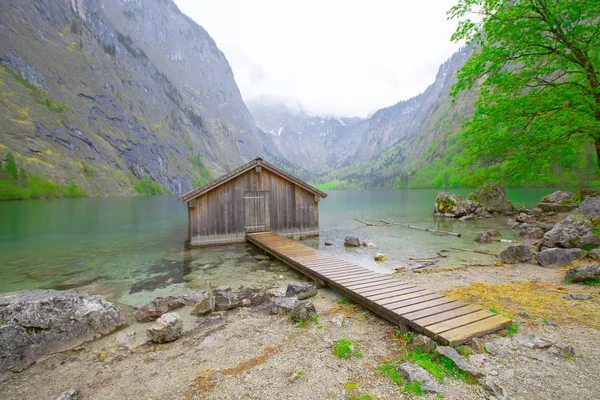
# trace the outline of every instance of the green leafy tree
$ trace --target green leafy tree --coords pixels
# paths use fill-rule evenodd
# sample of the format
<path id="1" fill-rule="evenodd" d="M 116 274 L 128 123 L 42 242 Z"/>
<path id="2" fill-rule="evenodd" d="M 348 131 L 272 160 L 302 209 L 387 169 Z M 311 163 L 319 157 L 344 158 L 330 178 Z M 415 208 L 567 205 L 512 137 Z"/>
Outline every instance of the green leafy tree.
<path id="1" fill-rule="evenodd" d="M 465 125 L 464 142 L 467 153 L 466 164 L 492 169 L 511 184 L 539 179 L 554 165 L 570 167 L 586 147 L 593 144 L 596 150 L 596 163 L 600 168 L 600 0 L 460 0 L 448 13 L 450 18 L 459 20 L 458 28 L 452 37 L 454 41 L 465 40 L 473 49 L 473 55 L 459 72 L 451 94 L 455 97 L 462 91 L 477 88 L 476 111 L 472 119 Z M 481 171 L 472 170 L 482 179 Z"/>
<path id="2" fill-rule="evenodd" d="M 16 181 L 18 177 L 18 169 L 17 167 L 13 156 L 12 153 L 8 153 L 7 156 L 5 169 L 9 176 L 12 180 Z"/>

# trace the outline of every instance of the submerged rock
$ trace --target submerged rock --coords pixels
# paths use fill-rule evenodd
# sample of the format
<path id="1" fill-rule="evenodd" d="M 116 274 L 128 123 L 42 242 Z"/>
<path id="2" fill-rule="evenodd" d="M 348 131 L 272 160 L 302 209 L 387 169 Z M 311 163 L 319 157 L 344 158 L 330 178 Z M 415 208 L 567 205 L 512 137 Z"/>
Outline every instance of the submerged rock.
<path id="1" fill-rule="evenodd" d="M 326 240 L 324 243 L 325 246 L 333 246 L 334 244 L 334 242 L 330 240 Z"/>
<path id="2" fill-rule="evenodd" d="M 468 197 L 468 199 L 479 203 L 480 207 L 490 212 L 497 213 L 511 212 L 515 211 L 515 208 L 508 198 L 503 188 L 497 183 L 488 183 L 473 191 Z"/>
<path id="3" fill-rule="evenodd" d="M 362 243 L 363 247 L 368 248 L 377 248 L 377 246 L 372 242 L 368 240 L 364 240 Z"/>
<path id="4" fill-rule="evenodd" d="M 526 245 L 519 244 L 517 245 L 512 245 L 508 247 L 499 254 L 499 258 L 500 258 L 502 262 L 509 264 L 520 262 L 526 262 L 532 260 L 533 254 Z"/>
<path id="5" fill-rule="evenodd" d="M 158 297 L 153 300 L 147 305 L 136 310 L 135 315 L 135 319 L 139 322 L 150 322 L 155 320 L 164 314 L 171 311 L 182 307 L 186 305 L 186 303 L 184 299 L 180 297 L 170 296 L 166 296 L 162 297 Z"/>
<path id="6" fill-rule="evenodd" d="M 84 275 L 71 278 L 53 285 L 52 284 L 52 289 L 61 290 L 73 289 L 78 287 L 87 285 L 96 281 L 102 278 L 102 276 L 97 274 L 92 274 L 88 275 Z"/>
<path id="7" fill-rule="evenodd" d="M 17 292 L 0 294 L 0 355 L 0 373 L 10 370 L 21 370 L 42 357 L 54 353 L 71 349 L 85 342 L 109 333 L 124 325 L 126 321 L 125 313 L 120 307 L 105 301 L 101 296 L 91 296 L 73 291 L 35 290 L 28 290 Z"/>
<path id="8" fill-rule="evenodd" d="M 285 295 L 287 297 L 297 297 L 298 300 L 303 300 L 315 296 L 317 293 L 317 288 L 313 285 L 307 283 L 301 282 L 291 282 L 287 287 Z"/>
<path id="9" fill-rule="evenodd" d="M 555 268 L 565 266 L 573 262 L 581 259 L 585 257 L 586 252 L 580 249 L 572 249 L 550 248 L 552 249 L 547 249 L 540 252 L 536 255 L 536 259 L 541 266 L 549 268 Z"/>
<path id="10" fill-rule="evenodd" d="M 496 229 L 488 229 L 486 232 L 489 236 L 494 237 L 500 237 L 501 235 L 500 231 Z"/>
<path id="11" fill-rule="evenodd" d="M 218 311 L 223 311 L 232 309 L 240 306 L 241 303 L 235 294 L 231 292 L 231 287 L 226 286 L 222 286 L 215 289 L 214 293 L 215 301 L 215 309 Z"/>
<path id="12" fill-rule="evenodd" d="M 595 278 L 600 276 L 600 266 L 593 264 L 589 264 L 581 266 L 567 270 L 565 278 L 573 282 L 581 282 Z"/>
<path id="13" fill-rule="evenodd" d="M 382 253 L 376 253 L 374 256 L 374 260 L 380 262 L 382 262 L 388 260 L 388 258 L 386 254 Z"/>
<path id="14" fill-rule="evenodd" d="M 361 246 L 360 241 L 357 237 L 347 236 L 346 235 L 344 242 L 344 246 L 351 247 L 359 247 Z"/>
<path id="15" fill-rule="evenodd" d="M 485 232 L 480 232 L 475 236 L 474 241 L 478 243 L 492 243 L 493 241 L 492 237 L 491 237 Z"/>
<path id="16" fill-rule="evenodd" d="M 421 367 L 415 364 L 407 362 L 403 362 L 400 366 L 397 367 L 397 371 L 398 375 L 402 377 L 409 382 L 422 382 L 421 389 L 424 392 L 437 393 L 441 391 L 440 385 L 438 384 L 430 373 Z"/>
<path id="17" fill-rule="evenodd" d="M 179 338 L 183 329 L 183 322 L 181 316 L 175 312 L 171 312 L 163 315 L 157 319 L 155 324 L 151 326 L 147 329 L 147 334 L 150 340 L 156 343 L 165 343 L 173 341 Z"/>

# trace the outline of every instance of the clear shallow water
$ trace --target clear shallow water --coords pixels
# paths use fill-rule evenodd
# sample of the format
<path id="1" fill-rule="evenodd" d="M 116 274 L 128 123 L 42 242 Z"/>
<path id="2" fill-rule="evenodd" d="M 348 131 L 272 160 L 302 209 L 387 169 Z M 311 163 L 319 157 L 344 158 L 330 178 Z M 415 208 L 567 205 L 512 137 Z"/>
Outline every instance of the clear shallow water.
<path id="1" fill-rule="evenodd" d="M 187 215 L 185 205 L 180 204 L 174 196 L 136 197 L 50 200 L 0 203 L 0 292 L 46 287 L 53 288 L 84 287 L 85 291 L 105 295 L 111 300 L 134 305 L 141 304 L 158 295 L 182 293 L 191 290 L 227 285 L 235 287 L 256 285 L 273 286 L 296 278 L 298 274 L 277 261 L 254 259 L 261 252 L 253 246 L 244 244 L 185 250 L 184 243 L 187 239 Z M 346 191 L 332 192 L 320 204 L 320 237 L 306 240 L 306 244 L 375 270 L 388 272 L 397 267 L 419 264 L 408 259 L 434 257 L 437 251 L 451 247 L 492 250 L 502 249 L 507 243 L 478 245 L 472 241 L 476 233 L 491 228 L 499 229 L 505 239 L 518 239 L 506 224 L 506 217 L 466 222 L 444 219 L 434 219 L 431 214 L 437 190 L 381 190 L 377 191 Z M 366 227 L 352 218 L 374 220 L 387 217 L 401 223 L 462 233 L 462 238 L 442 236 L 398 226 Z M 514 203 L 532 206 L 542 197 L 556 189 L 508 189 L 507 194 Z M 439 262 L 440 268 L 480 262 L 482 256 L 464 252 L 452 252 L 450 257 Z M 373 241 L 379 249 L 344 249 L 343 240 L 348 234 Z M 376 251 L 385 252 L 390 260 L 384 263 L 375 263 L 372 257 Z M 324 240 L 333 240 L 336 246 L 324 247 Z M 462 195 L 468 195 L 468 190 L 457 190 Z"/>

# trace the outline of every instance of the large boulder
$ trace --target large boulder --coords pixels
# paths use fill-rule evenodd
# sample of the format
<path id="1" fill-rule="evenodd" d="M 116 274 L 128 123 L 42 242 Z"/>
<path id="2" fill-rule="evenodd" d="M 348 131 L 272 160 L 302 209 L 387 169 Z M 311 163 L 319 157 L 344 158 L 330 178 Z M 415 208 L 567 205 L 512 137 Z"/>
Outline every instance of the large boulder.
<path id="1" fill-rule="evenodd" d="M 554 212 L 568 212 L 573 210 L 577 208 L 577 205 L 573 203 L 542 203 L 542 202 L 537 204 L 537 208 L 541 209 L 542 211 L 547 213 Z"/>
<path id="2" fill-rule="evenodd" d="M 508 198 L 503 188 L 497 183 L 488 183 L 475 190 L 468 196 L 468 200 L 474 201 L 479 203 L 480 207 L 490 212 L 495 213 L 514 212 L 515 208 Z"/>
<path id="3" fill-rule="evenodd" d="M 573 249 L 551 248 L 552 249 L 547 249 L 540 252 L 536 254 L 536 259 L 541 266 L 549 268 L 555 268 L 565 266 L 575 261 L 583 259 L 586 255 L 586 252 L 581 249 Z"/>
<path id="4" fill-rule="evenodd" d="M 438 346 L 435 350 L 437 354 L 445 357 L 453 361 L 457 368 L 470 375 L 474 377 L 479 377 L 483 375 L 482 371 L 477 368 L 471 364 L 464 358 L 453 348 L 448 346 Z"/>
<path id="5" fill-rule="evenodd" d="M 199 316 L 204 316 L 211 313 L 215 310 L 215 299 L 211 292 L 203 291 L 197 291 L 193 297 L 196 302 L 193 307 L 190 315 Z"/>
<path id="6" fill-rule="evenodd" d="M 119 307 L 106 301 L 101 296 L 92 296 L 74 291 L 34 290 L 16 292 L 0 294 L 0 355 L 0 373 L 10 370 L 18 371 L 23 369 L 40 358 L 50 354 L 71 349 L 85 342 L 107 334 L 126 324 L 125 312 Z"/>
<path id="7" fill-rule="evenodd" d="M 147 329 L 147 334 L 150 340 L 156 343 L 165 343 L 173 341 L 179 338 L 183 329 L 183 322 L 181 316 L 175 312 L 171 312 L 163 315 L 157 319 L 155 324 L 151 326 Z"/>
<path id="8" fill-rule="evenodd" d="M 520 262 L 526 262 L 532 260 L 533 254 L 526 245 L 518 244 L 516 245 L 512 245 L 508 247 L 499 254 L 499 256 L 502 262 L 509 264 Z"/>
<path id="9" fill-rule="evenodd" d="M 214 293 L 215 301 L 215 309 L 218 311 L 223 311 L 233 309 L 238 307 L 242 305 L 240 299 L 232 292 L 231 287 L 227 286 L 222 286 L 215 289 Z"/>
<path id="10" fill-rule="evenodd" d="M 600 276 L 600 266 L 593 264 L 588 264 L 567 270 L 565 278 L 573 282 L 581 282 L 595 278 Z"/>
<path id="11" fill-rule="evenodd" d="M 492 237 L 485 232 L 480 232 L 475 236 L 474 241 L 480 243 L 492 243 L 493 241 Z"/>
<path id="12" fill-rule="evenodd" d="M 295 304 L 291 312 L 290 317 L 293 321 L 297 322 L 304 321 L 309 321 L 318 314 L 317 313 L 316 309 L 312 301 L 308 300 L 302 300 Z"/>
<path id="13" fill-rule="evenodd" d="M 139 322 L 150 322 L 155 320 L 164 314 L 171 311 L 185 306 L 186 302 L 183 298 L 172 296 L 166 296 L 162 297 L 158 297 L 151 301 L 148 305 L 138 308 L 135 313 L 135 319 Z"/>
<path id="14" fill-rule="evenodd" d="M 558 203 L 567 202 L 572 200 L 575 194 L 570 192 L 562 191 L 556 191 L 542 198 L 541 201 L 543 203 Z"/>
<path id="15" fill-rule="evenodd" d="M 463 199 L 460 195 L 444 192 L 439 192 L 436 198 L 433 214 L 435 217 L 458 218 L 469 215 L 475 214 L 479 206 L 478 202 Z"/>
<path id="16" fill-rule="evenodd" d="M 550 231 L 546 232 L 543 236 L 542 246 L 550 248 L 555 247 L 565 248 L 596 247 L 600 245 L 600 238 L 594 234 L 594 224 L 582 214 L 575 214 L 567 216 L 563 221 L 556 224 Z"/>

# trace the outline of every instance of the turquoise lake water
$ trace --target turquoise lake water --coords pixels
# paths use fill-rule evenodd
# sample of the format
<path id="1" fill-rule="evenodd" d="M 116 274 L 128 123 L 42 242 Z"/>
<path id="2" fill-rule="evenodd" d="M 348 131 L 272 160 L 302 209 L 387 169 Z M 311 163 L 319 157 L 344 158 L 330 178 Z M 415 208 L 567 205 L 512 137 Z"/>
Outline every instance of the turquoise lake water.
<path id="1" fill-rule="evenodd" d="M 260 261 L 253 258 L 261 252 L 252 246 L 244 244 L 185 250 L 183 245 L 187 239 L 187 214 L 185 205 L 180 204 L 175 196 L 45 200 L 0 203 L 0 292 L 39 288 L 62 288 L 81 287 L 89 293 L 105 295 L 110 300 L 135 305 L 144 303 L 158 295 L 182 293 L 186 291 L 221 286 L 277 286 L 297 277 L 297 273 L 277 261 Z M 401 266 L 413 266 L 417 263 L 409 258 L 429 258 L 444 248 L 454 247 L 498 251 L 509 244 L 505 243 L 478 245 L 472 240 L 477 232 L 491 228 L 500 229 L 504 239 L 519 240 L 508 227 L 504 216 L 485 220 L 464 222 L 432 218 L 432 209 L 438 190 L 366 190 L 362 191 L 333 191 L 320 204 L 320 237 L 305 240 L 307 244 L 372 269 L 388 273 Z M 366 227 L 352 218 L 374 221 L 380 218 L 390 218 L 396 222 L 462 233 L 462 238 L 442 236 L 398 226 Z M 557 189 L 507 189 L 508 196 L 515 203 L 531 207 L 545 195 Z M 441 268 L 476 262 L 482 257 L 468 253 L 453 253 L 451 257 L 440 261 Z M 379 249 L 344 249 L 343 240 L 348 234 L 373 241 Z M 373 262 L 373 254 L 378 251 L 388 254 L 389 260 L 383 263 Z M 334 240 L 334 247 L 324 247 L 324 240 Z M 468 190 L 455 190 L 466 197 Z"/>

